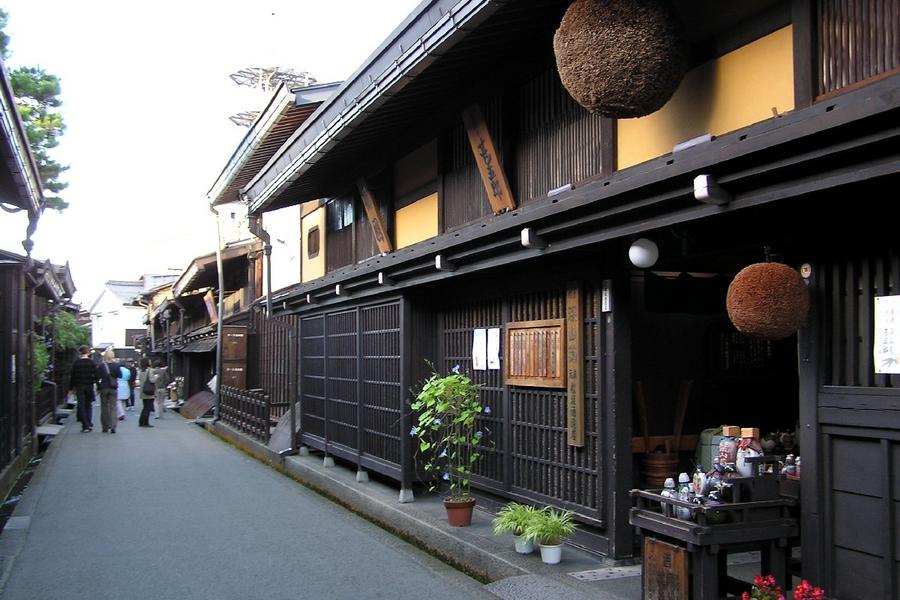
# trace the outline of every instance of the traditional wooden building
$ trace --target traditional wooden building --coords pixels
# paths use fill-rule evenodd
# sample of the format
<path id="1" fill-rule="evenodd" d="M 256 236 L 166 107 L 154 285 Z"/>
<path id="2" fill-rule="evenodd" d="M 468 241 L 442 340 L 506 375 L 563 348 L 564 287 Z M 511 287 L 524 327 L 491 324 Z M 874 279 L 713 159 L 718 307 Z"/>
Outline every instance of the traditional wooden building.
<path id="1" fill-rule="evenodd" d="M 575 541 L 615 558 L 632 555 L 637 547 L 628 518 L 629 490 L 640 483 L 638 455 L 658 441 L 692 449 L 692 443 L 672 437 L 728 423 L 798 433 L 801 471 L 802 574 L 840 598 L 894 598 L 899 585 L 896 505 L 900 496 L 898 378 L 874 363 L 876 298 L 900 295 L 900 254 L 888 207 L 899 174 L 900 92 L 897 1 L 675 2 L 689 45 L 687 75 L 665 106 L 644 118 L 610 118 L 586 111 L 570 97 L 557 74 L 552 40 L 569 1 L 434 0 L 420 5 L 341 88 L 315 112 L 241 191 L 253 215 L 300 203 L 315 203 L 302 220 L 302 282 L 280 293 L 274 309 L 298 331 L 300 443 L 400 481 L 402 499 L 416 479 L 410 437 L 409 390 L 428 373 L 427 358 L 442 372 L 458 364 L 482 384 L 484 445 L 473 484 L 485 494 L 570 508 L 584 526 Z M 810 292 L 811 313 L 797 333 L 779 341 L 757 341 L 736 332 L 725 311 L 725 290 L 738 270 L 770 258 L 798 268 Z M 628 258 L 635 238 L 654 241 L 659 257 L 637 267 Z M 643 433 L 632 410 L 635 389 L 641 389 L 649 414 Z"/>
<path id="2" fill-rule="evenodd" d="M 185 399 L 204 389 L 215 371 L 216 334 L 219 315 L 217 302 L 220 286 L 217 269 L 216 252 L 194 258 L 179 278 L 170 284 L 156 289 L 148 303 L 149 330 L 154 354 L 164 357 L 174 376 L 184 377 L 184 389 Z M 261 243 L 255 240 L 246 240 L 226 245 L 222 250 L 223 278 L 221 285 L 223 296 L 223 324 L 226 334 L 245 336 L 250 314 L 250 307 L 259 295 L 262 275 L 261 258 Z M 228 385 L 243 388 L 246 384 L 246 358 L 228 364 L 230 376 Z"/>
<path id="3" fill-rule="evenodd" d="M 32 238 L 43 208 L 43 195 L 37 166 L 30 151 L 28 139 L 17 109 L 5 68 L 0 61 L 0 178 L 0 207 L 5 212 L 26 214 L 22 235 L 25 256 L 4 252 L 0 257 L 0 469 L 0 493 L 5 495 L 31 457 L 35 440 L 34 388 L 32 372 L 33 338 L 31 331 L 35 290 L 41 276 L 36 272 L 43 267 L 31 258 Z"/>

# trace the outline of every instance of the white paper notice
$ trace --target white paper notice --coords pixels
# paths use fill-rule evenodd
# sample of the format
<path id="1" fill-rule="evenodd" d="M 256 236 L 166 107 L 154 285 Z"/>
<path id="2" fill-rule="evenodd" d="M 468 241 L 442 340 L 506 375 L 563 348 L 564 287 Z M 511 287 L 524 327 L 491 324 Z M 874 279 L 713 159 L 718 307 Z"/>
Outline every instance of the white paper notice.
<path id="1" fill-rule="evenodd" d="M 488 328 L 487 349 L 487 365 L 490 370 L 500 370 L 500 328 Z"/>
<path id="2" fill-rule="evenodd" d="M 472 350 L 473 370 L 487 370 L 487 342 L 486 329 L 480 328 L 482 329 L 474 329 L 473 345 Z"/>
<path id="3" fill-rule="evenodd" d="M 875 297 L 874 302 L 874 354 L 875 372 L 885 374 L 900 374 L 900 295 Z"/>

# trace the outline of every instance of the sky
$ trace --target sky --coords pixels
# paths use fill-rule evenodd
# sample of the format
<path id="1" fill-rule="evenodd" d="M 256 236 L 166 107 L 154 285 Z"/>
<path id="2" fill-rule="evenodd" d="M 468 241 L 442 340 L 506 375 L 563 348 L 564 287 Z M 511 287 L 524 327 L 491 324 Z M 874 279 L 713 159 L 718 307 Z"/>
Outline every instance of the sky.
<path id="1" fill-rule="evenodd" d="M 20 66 L 39 66 L 61 78 L 62 115 L 68 128 L 52 158 L 71 167 L 62 177 L 70 186 L 59 195 L 71 205 L 63 212 L 45 211 L 38 224 L 32 256 L 59 264 L 69 263 L 77 289 L 74 299 L 87 309 L 100 294 L 105 280 L 138 280 L 142 274 L 176 272 L 186 268 L 192 258 L 215 251 L 215 221 L 205 196 L 248 129 L 234 125 L 228 117 L 243 111 L 262 109 L 268 98 L 263 93 L 235 84 L 228 75 L 246 67 L 275 66 L 309 72 L 320 83 L 340 81 L 351 75 L 420 2 L 416 0 L 244 0 L 159 0 L 153 3 L 89 0 L 0 0 L 9 17 L 6 32 L 10 37 L 7 70 Z M 0 248 L 24 255 L 25 217 L 5 214 L 0 219 Z"/>

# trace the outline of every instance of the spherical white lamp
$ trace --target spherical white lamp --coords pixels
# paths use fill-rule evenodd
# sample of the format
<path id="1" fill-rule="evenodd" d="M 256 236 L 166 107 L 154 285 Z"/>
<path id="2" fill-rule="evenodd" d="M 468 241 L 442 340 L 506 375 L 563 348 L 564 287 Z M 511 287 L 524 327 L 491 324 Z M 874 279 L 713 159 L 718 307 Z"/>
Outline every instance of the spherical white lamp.
<path id="1" fill-rule="evenodd" d="M 657 244 L 651 240 L 644 238 L 639 238 L 633 242 L 629 249 L 629 259 L 634 266 L 645 269 L 653 266 L 656 262 L 659 256 L 659 252 Z"/>

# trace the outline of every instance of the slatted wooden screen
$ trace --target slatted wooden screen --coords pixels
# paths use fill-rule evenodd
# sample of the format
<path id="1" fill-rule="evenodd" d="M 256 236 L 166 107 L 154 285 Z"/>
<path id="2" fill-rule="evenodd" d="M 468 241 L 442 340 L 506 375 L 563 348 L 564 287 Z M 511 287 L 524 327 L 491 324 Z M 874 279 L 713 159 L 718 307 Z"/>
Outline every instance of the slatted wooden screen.
<path id="1" fill-rule="evenodd" d="M 362 466 L 393 477 L 400 477 L 400 423 L 406 397 L 400 381 L 401 352 L 400 302 L 391 302 L 339 311 L 302 319 L 301 327 L 301 383 L 303 439 L 305 443 L 348 460 L 356 461 Z"/>
<path id="2" fill-rule="evenodd" d="M 511 387 L 512 453 L 512 488 L 524 494 L 554 499 L 588 516 L 595 517 L 602 508 L 602 495 L 598 493 L 600 473 L 599 457 L 598 386 L 597 307 L 598 291 L 587 286 L 583 295 L 585 322 L 584 342 L 585 362 L 585 445 L 581 447 L 568 446 L 566 430 L 566 390 Z M 565 289 L 517 297 L 511 301 L 510 317 L 512 321 L 565 318 Z"/>
<path id="3" fill-rule="evenodd" d="M 602 119 L 599 114 L 591 114 L 572 99 L 562 86 L 555 66 L 524 85 L 519 94 L 519 126 L 516 150 L 515 176 L 519 202 L 523 204 L 546 197 L 549 191 L 565 184 L 583 180 L 601 173 L 601 133 Z"/>
<path id="4" fill-rule="evenodd" d="M 22 403 L 20 379 L 23 369 L 19 363 L 25 350 L 20 345 L 25 339 L 19 334 L 24 308 L 20 291 L 24 285 L 23 278 L 19 265 L 0 263 L 0 338 L 0 360 L 2 364 L 0 371 L 0 471 L 17 455 L 17 442 L 21 425 L 19 416 L 30 413 L 21 412 Z M 18 366 L 13 370 L 13 364 Z"/>
<path id="5" fill-rule="evenodd" d="M 900 68 L 900 0 L 818 0 L 819 78 L 819 94 L 825 94 L 847 86 Z"/>
<path id="6" fill-rule="evenodd" d="M 259 385 L 269 395 L 271 411 L 271 417 L 276 420 L 286 413 L 290 405 L 289 386 L 288 341 L 290 327 L 297 331 L 299 320 L 297 316 L 282 316 L 269 320 L 260 312 L 256 312 L 254 317 L 256 329 L 259 339 L 258 365 Z"/>
<path id="7" fill-rule="evenodd" d="M 323 314 L 301 319 L 301 379 L 300 388 L 302 411 L 302 427 L 305 438 L 310 437 L 324 441 L 325 437 L 325 321 Z"/>
<path id="8" fill-rule="evenodd" d="M 805 530 L 816 529 L 812 538 L 820 579 L 831 597 L 854 599 L 895 599 L 900 582 L 900 548 L 897 544 L 897 517 L 900 499 L 900 375 L 874 374 L 874 297 L 900 294 L 900 254 L 892 248 L 883 250 L 871 249 L 858 255 L 822 262 L 813 268 L 813 284 L 815 320 L 810 324 L 818 329 L 818 348 L 801 337 L 801 354 L 810 349 L 819 351 L 820 385 L 810 387 L 816 402 L 807 415 L 814 415 L 814 427 L 806 439 L 814 448 L 800 453 L 811 460 L 802 468 Z M 808 507 L 818 501 L 815 513 Z"/>
<path id="9" fill-rule="evenodd" d="M 502 328 L 501 307 L 500 301 L 490 301 L 442 313 L 443 341 L 444 350 L 441 373 L 445 374 L 457 366 L 481 386 L 481 403 L 490 409 L 490 413 L 481 415 L 477 422 L 478 428 L 483 432 L 482 443 L 479 449 L 483 457 L 475 463 L 474 471 L 485 487 L 503 490 L 505 441 L 503 426 L 506 409 L 503 402 L 503 388 L 500 370 L 473 371 L 472 366 L 473 328 Z"/>
<path id="10" fill-rule="evenodd" d="M 336 443 L 348 449 L 355 449 L 357 445 L 357 389 L 356 385 L 357 373 L 357 310 L 328 313 L 325 318 L 325 359 L 326 363 L 325 398 L 326 437 L 329 444 Z"/>
<path id="11" fill-rule="evenodd" d="M 828 337 L 824 340 L 826 353 L 831 359 L 826 366 L 824 381 L 826 385 L 895 388 L 900 387 L 900 375 L 874 374 L 873 358 L 874 296 L 900 295 L 900 257 L 896 251 L 887 251 L 880 255 L 834 262 L 818 268 L 825 304 L 823 308 L 828 320 Z"/>
<path id="12" fill-rule="evenodd" d="M 471 351 L 474 328 L 503 327 L 503 301 L 478 303 L 442 313 L 443 368 L 445 372 L 458 364 L 484 386 L 481 401 L 491 408 L 491 414 L 483 417 L 479 424 L 486 433 L 483 459 L 476 464 L 476 485 L 500 493 L 508 493 L 569 508 L 588 518 L 598 520 L 604 509 L 602 492 L 600 372 L 603 364 L 600 345 L 599 288 L 586 285 L 583 293 L 584 335 L 585 444 L 581 448 L 568 446 L 566 431 L 566 389 L 509 386 L 505 397 L 499 370 L 471 371 Z M 561 289 L 513 297 L 507 300 L 508 321 L 524 321 L 565 318 L 565 290 Z"/>
<path id="13" fill-rule="evenodd" d="M 362 450 L 366 454 L 396 465 L 400 465 L 400 421 L 405 395 L 400 384 L 400 303 L 362 308 L 360 312 L 362 343 L 362 398 Z"/>

